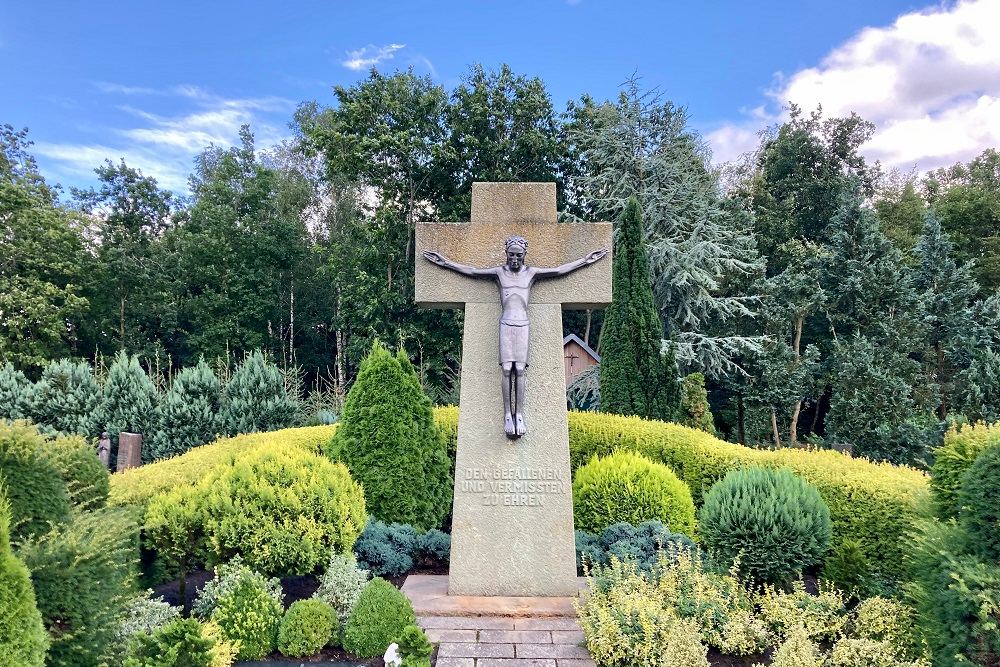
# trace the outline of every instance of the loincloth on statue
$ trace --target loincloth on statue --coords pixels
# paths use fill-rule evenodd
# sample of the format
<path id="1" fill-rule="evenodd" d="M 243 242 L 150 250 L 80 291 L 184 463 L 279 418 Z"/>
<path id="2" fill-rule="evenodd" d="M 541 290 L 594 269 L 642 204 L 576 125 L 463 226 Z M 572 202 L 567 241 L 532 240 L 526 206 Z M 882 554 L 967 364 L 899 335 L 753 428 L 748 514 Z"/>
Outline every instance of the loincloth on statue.
<path id="1" fill-rule="evenodd" d="M 501 321 L 499 339 L 499 363 L 502 365 L 506 363 L 519 363 L 528 366 L 529 330 L 528 323 L 520 324 L 512 324 Z"/>

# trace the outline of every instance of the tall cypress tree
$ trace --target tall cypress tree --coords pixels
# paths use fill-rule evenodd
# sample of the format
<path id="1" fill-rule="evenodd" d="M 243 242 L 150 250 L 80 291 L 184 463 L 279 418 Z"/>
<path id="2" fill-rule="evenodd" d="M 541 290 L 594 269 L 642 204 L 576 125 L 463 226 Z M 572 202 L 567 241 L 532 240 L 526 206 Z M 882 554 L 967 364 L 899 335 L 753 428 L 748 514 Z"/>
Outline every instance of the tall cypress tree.
<path id="1" fill-rule="evenodd" d="M 196 366 L 185 368 L 176 375 L 168 391 L 156 409 L 156 429 L 151 440 L 149 450 L 150 458 L 155 459 L 181 454 L 193 447 L 210 442 L 221 429 L 220 404 L 221 385 L 218 379 L 203 357 Z"/>
<path id="2" fill-rule="evenodd" d="M 676 419 L 680 408 L 680 384 L 672 347 L 663 353 L 662 324 L 654 302 L 650 281 L 648 257 L 643 242 L 642 218 L 638 201 L 634 197 L 628 201 L 618 225 L 613 264 L 613 301 L 605 315 L 601 343 L 602 358 L 600 376 L 602 411 L 665 420 Z"/>
<path id="3" fill-rule="evenodd" d="M 279 368 L 265 357 L 258 349 L 245 358 L 223 390 L 221 416 L 223 427 L 230 435 L 287 428 L 293 424 L 300 406 L 296 397 L 290 395 L 285 386 L 284 378 Z"/>
<path id="4" fill-rule="evenodd" d="M 109 369 L 103 390 L 103 399 L 101 409 L 101 416 L 103 427 L 111 437 L 113 452 L 116 456 L 119 434 L 123 432 L 142 433 L 146 444 L 143 448 L 143 460 L 148 461 L 148 445 L 154 426 L 154 411 L 157 401 L 157 391 L 155 386 L 139 363 L 137 355 L 130 356 L 124 351 L 118 351 Z"/>

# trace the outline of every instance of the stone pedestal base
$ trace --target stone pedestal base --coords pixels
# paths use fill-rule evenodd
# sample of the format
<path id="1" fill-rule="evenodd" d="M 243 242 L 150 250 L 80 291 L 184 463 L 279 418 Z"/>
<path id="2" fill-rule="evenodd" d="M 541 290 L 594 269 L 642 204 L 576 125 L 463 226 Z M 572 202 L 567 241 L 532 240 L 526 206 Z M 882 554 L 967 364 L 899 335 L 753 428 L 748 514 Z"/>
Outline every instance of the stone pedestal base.
<path id="1" fill-rule="evenodd" d="M 498 362 L 500 303 L 470 303 L 466 306 L 455 480 L 449 594 L 462 596 L 563 597 L 576 595 L 577 585 L 562 336 L 561 307 L 557 304 L 535 304 L 528 306 L 531 325 L 525 404 L 528 433 L 519 439 L 507 439 L 503 429 L 502 374 Z"/>
<path id="2" fill-rule="evenodd" d="M 586 588 L 586 580 L 582 577 L 576 578 L 574 582 L 576 589 L 572 596 L 554 597 L 486 596 L 462 596 L 449 594 L 449 577 L 437 575 L 409 575 L 400 590 L 408 597 L 418 617 L 464 617 L 487 616 L 577 618 L 572 602 L 581 595 Z"/>

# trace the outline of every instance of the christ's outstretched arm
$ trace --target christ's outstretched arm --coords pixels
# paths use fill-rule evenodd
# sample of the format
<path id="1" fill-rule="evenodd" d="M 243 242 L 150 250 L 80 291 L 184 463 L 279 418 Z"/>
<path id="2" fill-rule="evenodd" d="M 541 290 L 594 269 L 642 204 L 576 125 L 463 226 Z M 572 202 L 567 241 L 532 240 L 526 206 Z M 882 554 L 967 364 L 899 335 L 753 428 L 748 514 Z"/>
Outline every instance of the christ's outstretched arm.
<path id="1" fill-rule="evenodd" d="M 427 260 L 440 266 L 470 277 L 496 277 L 496 268 L 484 268 L 482 269 L 455 262 L 434 251 L 424 251 L 423 255 Z"/>
<path id="2" fill-rule="evenodd" d="M 596 262 L 605 256 L 608 251 L 603 248 L 592 252 L 581 258 L 567 263 L 557 267 L 547 268 L 535 268 L 535 278 L 547 278 L 563 276 L 568 274 L 584 266 Z"/>

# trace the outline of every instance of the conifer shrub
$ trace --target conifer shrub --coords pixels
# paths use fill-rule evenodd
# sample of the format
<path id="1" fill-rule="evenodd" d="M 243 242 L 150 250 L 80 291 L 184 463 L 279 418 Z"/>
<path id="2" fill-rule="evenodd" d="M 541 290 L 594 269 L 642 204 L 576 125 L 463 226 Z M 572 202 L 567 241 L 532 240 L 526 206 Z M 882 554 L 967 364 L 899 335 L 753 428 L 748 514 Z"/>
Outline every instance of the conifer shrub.
<path id="1" fill-rule="evenodd" d="M 957 517 L 959 512 L 958 496 L 963 476 L 982 451 L 992 444 L 1000 444 L 1000 423 L 989 425 L 979 423 L 951 427 L 945 434 L 943 445 L 934 451 L 935 461 L 931 470 L 930 486 L 940 515 L 944 518 Z"/>
<path id="2" fill-rule="evenodd" d="M 424 392 L 414 369 L 402 349 L 394 356 L 380 342 L 376 341 L 361 364 L 357 378 L 347 396 L 340 424 L 327 450 L 331 458 L 343 460 L 364 489 L 368 510 L 375 518 L 388 523 L 405 523 L 421 529 L 440 528 L 450 508 L 452 485 L 451 471 L 453 464 L 448 458 L 446 445 L 436 429 L 431 402 Z"/>
<path id="3" fill-rule="evenodd" d="M 871 565 L 861 548 L 861 544 L 856 540 L 849 538 L 845 538 L 832 547 L 824 565 L 822 573 L 823 578 L 851 597 L 865 598 L 878 588 L 878 584 L 871 575 Z"/>
<path id="4" fill-rule="evenodd" d="M 613 259 L 613 301 L 606 311 L 602 331 L 602 358 L 600 366 L 600 403 L 601 411 L 671 421 L 677 417 L 681 399 L 679 379 L 672 346 L 664 353 L 662 349 L 663 329 L 661 319 L 655 305 L 650 280 L 649 263 L 644 243 L 640 206 L 633 197 L 628 202 L 617 226 Z"/>
<path id="5" fill-rule="evenodd" d="M 433 647 L 424 631 L 416 625 L 407 625 L 396 641 L 401 662 L 401 667 L 430 667 L 430 657 L 433 651 Z"/>
<path id="6" fill-rule="evenodd" d="M 280 580 L 276 578 L 269 578 L 253 570 L 246 565 L 241 557 L 237 556 L 228 562 L 219 565 L 214 569 L 215 576 L 202 587 L 192 607 L 192 613 L 203 621 L 211 618 L 221 599 L 236 589 L 237 585 L 244 584 L 246 579 L 250 583 L 246 585 L 263 589 L 272 598 L 279 608 L 283 606 L 284 595 Z"/>
<path id="7" fill-rule="evenodd" d="M 110 486 L 108 470 L 101 462 L 92 446 L 80 436 L 57 437 L 41 445 L 41 453 L 55 464 L 67 488 L 67 492 L 73 506 L 83 509 L 97 509 L 106 506 Z"/>
<path id="8" fill-rule="evenodd" d="M 295 601 L 289 608 L 280 622 L 278 634 L 278 649 L 283 655 L 291 657 L 305 657 L 314 655 L 339 635 L 337 615 L 331 606 L 322 600 L 311 599 Z"/>
<path id="9" fill-rule="evenodd" d="M 156 460 L 182 454 L 192 448 L 212 441 L 221 430 L 220 402 L 221 398 L 221 384 L 211 368 L 201 357 L 196 366 L 184 368 L 175 376 L 169 389 L 158 404 L 154 421 L 155 429 L 150 438 L 149 459 Z"/>
<path id="10" fill-rule="evenodd" d="M 87 362 L 74 362 L 66 358 L 49 363 L 44 369 L 38 382 L 32 386 L 29 397 L 31 418 L 43 432 L 50 434 L 76 434 L 95 438 L 100 432 L 98 417 L 101 405 L 101 390 Z"/>
<path id="11" fill-rule="evenodd" d="M 986 448 L 977 457 L 971 466 L 963 475 L 958 497 L 960 504 L 960 523 L 968 535 L 970 551 L 989 562 L 1000 564 L 1000 442 Z"/>
<path id="12" fill-rule="evenodd" d="M 205 636 L 202 626 L 197 620 L 189 618 L 178 618 L 148 634 L 136 634 L 132 640 L 123 667 L 213 667 L 213 641 Z"/>
<path id="13" fill-rule="evenodd" d="M 221 421 L 226 432 L 232 435 L 262 431 L 272 431 L 288 427 L 294 423 L 299 407 L 297 399 L 288 394 L 281 371 L 258 350 L 249 355 L 242 361 L 222 392 Z"/>
<path id="14" fill-rule="evenodd" d="M 24 667 L 42 667 L 49 642 L 36 602 L 28 571 L 22 562 L 13 555 L 10 542 L 10 504 L 6 497 L 6 487 L 0 482 L 0 611 L 0 660 L 6 664 Z"/>
<path id="15" fill-rule="evenodd" d="M 154 425 L 154 411 L 158 400 L 157 389 L 139 363 L 138 357 L 119 350 L 110 366 L 104 383 L 100 413 L 103 429 L 109 433 L 112 445 L 112 454 L 116 456 L 120 432 L 138 433 L 143 435 L 143 446 L 142 459 L 144 463 L 150 460 L 147 449 Z"/>
<path id="16" fill-rule="evenodd" d="M 407 524 L 388 524 L 375 520 L 370 520 L 353 548 L 360 566 L 378 576 L 400 576 L 410 571 L 419 563 L 434 565 L 447 564 L 450 558 L 450 536 L 436 529 L 421 532 Z"/>
<path id="17" fill-rule="evenodd" d="M 660 520 L 672 531 L 693 536 L 695 528 L 695 510 L 690 490 L 667 466 L 653 462 L 640 455 L 629 452 L 618 452 L 603 458 L 595 458 L 577 470 L 572 483 L 575 526 L 587 532 L 599 532 L 613 524 L 622 522 L 636 524 L 649 520 Z"/>
<path id="18" fill-rule="evenodd" d="M 738 561 L 741 572 L 759 582 L 784 582 L 822 560 L 828 549 L 831 533 L 831 524 L 829 511 L 817 489 L 787 469 L 747 468 L 732 471 L 709 491 L 700 512 L 700 535 L 710 554 L 721 564 L 727 566 Z"/>
<path id="19" fill-rule="evenodd" d="M 399 637 L 407 626 L 415 624 L 416 618 L 409 600 L 397 589 L 384 579 L 376 577 L 363 590 L 350 616 L 345 630 L 343 646 L 345 650 L 359 657 L 372 657 L 383 654 L 387 647 Z"/>
<path id="20" fill-rule="evenodd" d="M 580 574 L 597 566 L 608 566 L 613 558 L 634 563 L 640 572 L 653 572 L 663 553 L 675 554 L 681 549 L 693 554 L 697 549 L 693 541 L 685 535 L 672 532 L 659 520 L 650 520 L 635 526 L 628 523 L 615 523 L 597 534 L 576 530 L 577 567 Z"/>
<path id="21" fill-rule="evenodd" d="M 368 581 L 369 574 L 367 570 L 358 568 L 357 563 L 353 555 L 346 555 L 334 553 L 331 557 L 325 571 L 319 578 L 319 585 L 313 597 L 326 603 L 333 609 L 336 614 L 338 622 L 338 631 L 335 639 L 340 640 L 340 634 Z"/>
<path id="22" fill-rule="evenodd" d="M 276 600 L 266 586 L 256 577 L 243 576 L 236 579 L 229 588 L 218 597 L 210 619 L 217 624 L 228 641 L 237 642 L 239 647 L 238 658 L 242 660 L 259 660 L 276 649 L 279 625 L 282 615 L 281 603 Z"/>
<path id="23" fill-rule="evenodd" d="M 31 539 L 21 545 L 18 553 L 30 571 L 39 610 L 52 635 L 47 664 L 63 667 L 91 667 L 100 663 L 112 648 L 116 635 L 118 621 L 134 595 L 134 565 L 137 559 L 138 529 L 131 511 L 119 509 L 104 509 L 79 514 L 69 523 L 43 535 Z"/>
<path id="24" fill-rule="evenodd" d="M 127 604 L 121 617 L 118 621 L 110 655 L 112 664 L 123 661 L 134 635 L 138 634 L 149 635 L 176 619 L 180 617 L 181 608 L 169 604 L 162 597 L 152 597 L 152 590 L 147 590 L 133 597 Z"/>
<path id="25" fill-rule="evenodd" d="M 147 509 L 144 522 L 145 545 L 153 550 L 170 567 L 178 571 L 178 596 L 183 607 L 187 608 L 187 574 L 196 566 L 207 561 L 207 536 L 202 495 L 193 487 L 182 486 L 154 497 Z"/>
<path id="26" fill-rule="evenodd" d="M 711 410 L 705 385 L 705 378 L 702 373 L 696 372 L 684 377 L 681 383 L 681 402 L 679 422 L 683 425 L 703 431 L 712 435 L 716 434 L 713 416 Z"/>
<path id="27" fill-rule="evenodd" d="M 12 363 L 8 362 L 0 367 L 0 419 L 9 421 L 25 419 L 29 417 L 30 411 L 29 393 L 31 389 L 31 384 L 22 371 L 15 369 Z"/>
<path id="28" fill-rule="evenodd" d="M 48 531 L 51 526 L 69 521 L 71 506 L 70 498 L 59 468 L 55 462 L 42 453 L 47 444 L 35 427 L 23 422 L 8 423 L 0 422 L 0 483 L 6 486 L 11 512 L 10 532 L 15 541 Z"/>
<path id="29" fill-rule="evenodd" d="M 250 567 L 268 575 L 309 574 L 325 563 L 331 552 L 349 553 L 367 520 L 363 490 L 351 477 L 345 466 L 295 447 L 263 449 L 237 459 L 232 465 L 215 470 L 198 484 L 207 536 L 216 561 L 224 561 L 239 553 Z"/>

